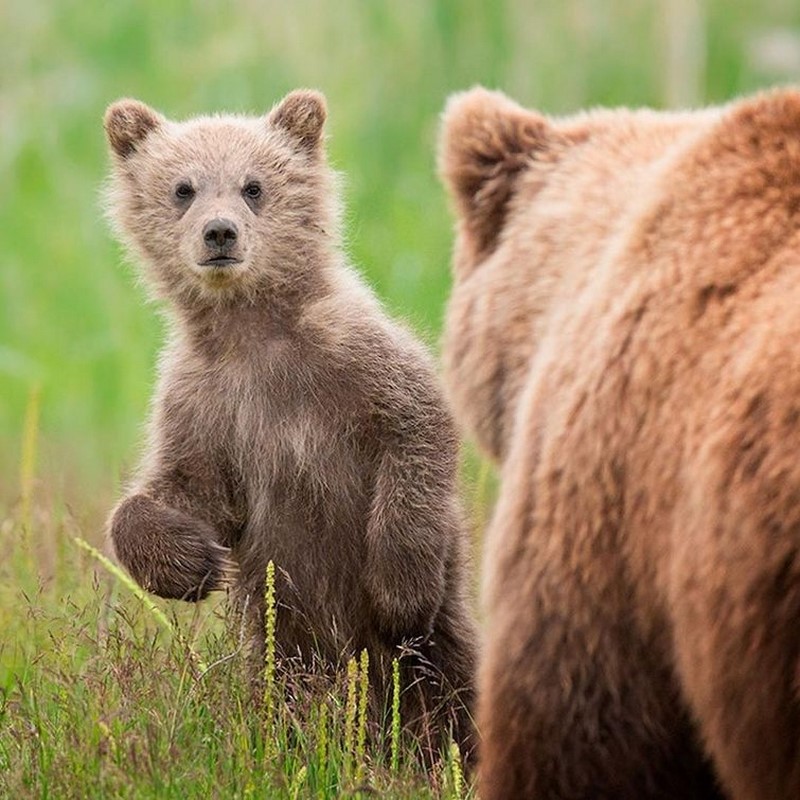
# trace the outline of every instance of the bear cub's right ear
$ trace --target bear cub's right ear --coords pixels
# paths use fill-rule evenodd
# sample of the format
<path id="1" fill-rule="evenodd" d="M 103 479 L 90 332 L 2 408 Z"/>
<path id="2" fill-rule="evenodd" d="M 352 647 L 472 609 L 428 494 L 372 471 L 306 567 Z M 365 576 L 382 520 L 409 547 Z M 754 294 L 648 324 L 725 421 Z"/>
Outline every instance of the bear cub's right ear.
<path id="1" fill-rule="evenodd" d="M 158 129 L 164 123 L 164 118 L 157 112 L 148 106 L 136 100 L 130 99 L 122 99 L 110 105 L 106 111 L 104 119 L 104 126 L 109 143 L 113 151 L 123 159 L 128 157 L 137 150 L 137 146 L 152 132 Z"/>

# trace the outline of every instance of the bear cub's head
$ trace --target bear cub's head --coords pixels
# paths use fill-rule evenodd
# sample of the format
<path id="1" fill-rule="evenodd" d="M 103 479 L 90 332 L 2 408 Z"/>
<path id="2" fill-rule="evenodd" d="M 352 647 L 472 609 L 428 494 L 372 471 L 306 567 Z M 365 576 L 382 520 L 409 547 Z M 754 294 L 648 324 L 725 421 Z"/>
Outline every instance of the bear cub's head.
<path id="1" fill-rule="evenodd" d="M 214 301 L 274 291 L 295 279 L 315 260 L 315 250 L 331 246 L 336 220 L 333 173 L 326 165 L 322 137 L 326 113 L 325 98 L 316 91 L 298 90 L 289 94 L 264 117 L 215 116 L 174 123 L 140 101 L 125 99 L 113 103 L 105 114 L 105 127 L 113 164 L 108 196 L 109 215 L 119 234 L 141 257 L 158 294 L 177 299 Z"/>

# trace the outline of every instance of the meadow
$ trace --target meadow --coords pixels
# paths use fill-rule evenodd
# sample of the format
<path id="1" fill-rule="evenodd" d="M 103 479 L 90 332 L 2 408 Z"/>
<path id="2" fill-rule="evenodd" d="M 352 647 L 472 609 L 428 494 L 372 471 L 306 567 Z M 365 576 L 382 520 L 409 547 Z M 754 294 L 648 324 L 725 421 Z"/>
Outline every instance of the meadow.
<path id="1" fill-rule="evenodd" d="M 106 104 L 121 96 L 136 96 L 175 118 L 222 110 L 260 114 L 291 88 L 312 85 L 328 95 L 330 160 L 344 175 L 347 252 L 392 313 L 406 319 L 435 350 L 448 291 L 452 222 L 434 169 L 438 116 L 449 93 L 478 83 L 502 89 L 523 103 L 558 115 L 591 105 L 678 106 L 720 101 L 800 75 L 800 6 L 791 0 L 624 1 L 576 0 L 410 0 L 404 3 L 243 0 L 237 3 L 140 0 L 95 4 L 73 0 L 0 0 L 0 530 L 0 797 L 78 798 L 89 797 L 460 797 L 474 794 L 452 751 L 430 775 L 418 770 L 413 757 L 414 743 L 399 739 L 395 757 L 361 739 L 358 668 L 333 688 L 273 686 L 271 704 L 253 697 L 245 673 L 242 643 L 222 596 L 196 607 L 145 599 L 77 540 L 102 548 L 104 517 L 135 462 L 163 329 L 162 310 L 148 301 L 132 266 L 107 230 L 99 196 L 108 164 L 101 122 Z M 463 493 L 476 533 L 476 554 L 491 495 L 490 471 L 467 451 Z"/>

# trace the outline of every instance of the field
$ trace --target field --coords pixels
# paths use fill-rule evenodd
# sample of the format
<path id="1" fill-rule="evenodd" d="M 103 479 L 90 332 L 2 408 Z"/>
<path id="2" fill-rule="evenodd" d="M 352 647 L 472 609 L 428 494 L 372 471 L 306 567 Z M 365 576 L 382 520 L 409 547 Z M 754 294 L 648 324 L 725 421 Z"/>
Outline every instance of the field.
<path id="1" fill-rule="evenodd" d="M 313 691 L 288 708 L 277 685 L 270 716 L 248 690 L 238 632 L 227 623 L 224 597 L 194 608 L 141 598 L 76 540 L 102 547 L 102 521 L 135 461 L 163 327 L 159 309 L 149 302 L 103 220 L 99 196 L 107 165 L 101 122 L 104 107 L 119 96 L 136 96 L 176 118 L 220 109 L 263 114 L 285 91 L 298 86 L 320 87 L 328 96 L 330 160 L 345 175 L 347 251 L 392 312 L 406 319 L 435 349 L 449 285 L 450 215 L 434 171 L 437 118 L 448 93 L 479 83 L 503 89 L 524 103 L 557 114 L 596 104 L 671 106 L 716 102 L 800 75 L 800 6 L 791 0 L 672 2 L 413 0 L 404 3 L 243 0 L 235 4 L 170 0 L 91 4 L 74 0 L 1 0 L 0 10 L 0 525 L 0 797 L 331 797 L 372 794 L 383 797 L 458 797 L 473 793 L 451 752 L 429 776 L 414 767 L 413 742 L 401 741 L 397 759 L 360 742 L 358 713 L 346 675 L 336 689 Z M 465 456 L 464 493 L 478 539 L 492 491 L 488 468 Z"/>

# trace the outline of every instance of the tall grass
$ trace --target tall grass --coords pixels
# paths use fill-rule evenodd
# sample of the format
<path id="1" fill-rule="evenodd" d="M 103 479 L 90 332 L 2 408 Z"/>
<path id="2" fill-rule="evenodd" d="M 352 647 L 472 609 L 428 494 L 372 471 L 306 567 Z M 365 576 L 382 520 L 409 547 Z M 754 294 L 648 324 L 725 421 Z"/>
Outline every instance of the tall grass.
<path id="1" fill-rule="evenodd" d="M 337 678 L 280 672 L 273 658 L 265 664 L 265 692 L 253 685 L 250 659 L 234 614 L 222 596 L 196 607 L 152 601 L 107 564 L 91 546 L 72 544 L 63 563 L 60 582 L 41 580 L 34 570 L 21 567 L 34 561 L 23 557 L 11 572 L 7 560 L 0 568 L 3 636 L 0 642 L 0 797 L 271 798 L 370 796 L 393 798 L 465 798 L 473 795 L 460 776 L 458 758 L 444 752 L 441 767 L 428 774 L 418 767 L 413 742 L 402 743 L 399 759 L 382 746 L 384 735 L 367 735 L 369 660 L 366 650 Z M 21 520 L 2 515 L 0 545 L 11 557 L 31 544 L 18 536 Z M 71 526 L 37 508 L 34 531 L 60 538 L 72 537 Z"/>
<path id="2" fill-rule="evenodd" d="M 388 752 L 376 751 L 363 731 L 368 663 L 355 662 L 334 688 L 285 687 L 267 661 L 267 716 L 244 673 L 244 632 L 228 622 L 223 598 L 192 607 L 152 599 L 133 590 L 100 557 L 102 520 L 136 453 L 163 326 L 102 220 L 98 191 L 107 167 L 100 121 L 106 104 L 122 95 L 138 96 L 176 118 L 221 109 L 261 114 L 287 90 L 302 85 L 320 87 L 330 99 L 330 159 L 345 175 L 347 249 L 382 299 L 435 347 L 448 288 L 451 223 L 433 165 L 438 114 L 448 93 L 477 83 L 502 88 L 523 102 L 557 114 L 594 104 L 651 104 L 717 101 L 786 77 L 751 59 L 751 40 L 767 29 L 800 30 L 800 5 L 786 0 L 706 0 L 700 4 L 585 0 L 411 0 L 401 3 L 222 0 L 128 0 L 100 5 L 71 0 L 6 0 L 0 7 L 0 530 L 0 796 L 55 798 L 88 797 L 330 797 L 372 791 L 383 797 L 460 797 L 472 792 L 453 751 L 430 776 L 416 770 L 400 731 L 399 704 L 392 705 Z M 493 476 L 471 460 L 469 493 L 476 529 L 482 528 Z M 400 697 L 398 669 L 392 698 Z"/>

